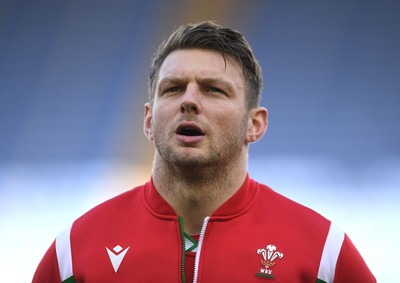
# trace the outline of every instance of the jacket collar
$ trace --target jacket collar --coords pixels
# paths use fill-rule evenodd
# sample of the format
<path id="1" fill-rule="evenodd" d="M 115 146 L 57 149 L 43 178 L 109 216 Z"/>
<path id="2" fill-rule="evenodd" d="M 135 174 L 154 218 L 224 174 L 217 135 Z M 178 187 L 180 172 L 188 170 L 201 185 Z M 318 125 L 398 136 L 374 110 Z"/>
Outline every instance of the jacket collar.
<path id="1" fill-rule="evenodd" d="M 243 184 L 239 190 L 230 198 L 217 209 L 211 217 L 211 220 L 227 220 L 238 216 L 246 212 L 253 202 L 254 199 L 259 190 L 258 183 L 253 180 L 247 175 Z M 145 202 L 147 206 L 155 216 L 162 218 L 176 219 L 177 216 L 174 210 L 162 197 L 155 188 L 152 179 L 146 183 L 144 192 Z"/>

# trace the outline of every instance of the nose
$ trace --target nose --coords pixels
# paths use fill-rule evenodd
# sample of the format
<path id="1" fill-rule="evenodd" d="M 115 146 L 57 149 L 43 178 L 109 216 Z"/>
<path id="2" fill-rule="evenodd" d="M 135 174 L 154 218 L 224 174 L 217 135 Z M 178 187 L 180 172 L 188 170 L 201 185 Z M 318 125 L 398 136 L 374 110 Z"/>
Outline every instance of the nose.
<path id="1" fill-rule="evenodd" d="M 201 103 L 200 101 L 201 97 L 201 93 L 197 86 L 193 85 L 188 85 L 186 89 L 184 94 L 183 94 L 181 103 L 180 108 L 181 113 L 188 113 L 199 114 L 201 110 Z"/>

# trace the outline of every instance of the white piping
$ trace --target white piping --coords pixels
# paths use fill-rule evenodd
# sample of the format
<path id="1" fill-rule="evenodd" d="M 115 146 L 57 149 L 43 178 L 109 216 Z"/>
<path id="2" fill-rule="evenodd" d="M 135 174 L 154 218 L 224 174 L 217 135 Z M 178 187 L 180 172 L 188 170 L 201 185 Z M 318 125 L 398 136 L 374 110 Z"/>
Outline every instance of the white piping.
<path id="1" fill-rule="evenodd" d="M 344 239 L 344 233 L 337 227 L 331 223 L 331 225 L 327 237 L 322 254 L 319 268 L 318 273 L 318 279 L 322 280 L 328 283 L 332 283 L 334 278 L 336 266 L 339 255 Z"/>
<path id="2" fill-rule="evenodd" d="M 70 240 L 70 234 L 72 226 L 72 225 L 58 235 L 55 242 L 56 246 L 57 261 L 58 261 L 60 276 L 61 277 L 61 281 L 63 281 L 67 279 L 72 276 L 73 276 L 72 263 L 71 245 Z"/>

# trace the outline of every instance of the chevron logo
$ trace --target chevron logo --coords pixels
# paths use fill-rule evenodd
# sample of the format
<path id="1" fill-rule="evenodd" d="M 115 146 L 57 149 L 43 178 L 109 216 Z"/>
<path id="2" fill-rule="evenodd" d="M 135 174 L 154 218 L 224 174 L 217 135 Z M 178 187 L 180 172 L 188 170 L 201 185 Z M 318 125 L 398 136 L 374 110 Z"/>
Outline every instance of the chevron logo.
<path id="1" fill-rule="evenodd" d="M 120 246 L 121 245 L 116 245 L 111 251 L 107 246 L 106 249 L 108 254 L 111 262 L 114 269 L 115 273 L 117 272 L 122 261 L 128 251 L 130 247 L 125 248 L 125 249 Z"/>

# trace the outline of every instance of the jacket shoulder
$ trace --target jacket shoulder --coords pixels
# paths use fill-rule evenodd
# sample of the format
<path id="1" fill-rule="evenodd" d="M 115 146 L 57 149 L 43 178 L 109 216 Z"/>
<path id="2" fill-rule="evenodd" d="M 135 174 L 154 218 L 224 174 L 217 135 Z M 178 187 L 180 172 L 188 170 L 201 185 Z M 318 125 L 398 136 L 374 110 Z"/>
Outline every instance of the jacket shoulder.
<path id="1" fill-rule="evenodd" d="M 275 191 L 269 187 L 263 184 L 257 183 L 260 189 L 259 201 L 263 202 L 269 206 L 274 211 L 278 213 L 282 213 L 285 215 L 297 215 L 296 219 L 297 218 L 302 217 L 306 217 L 305 219 L 325 221 L 330 222 L 330 221 L 313 209 L 279 193 Z"/>

